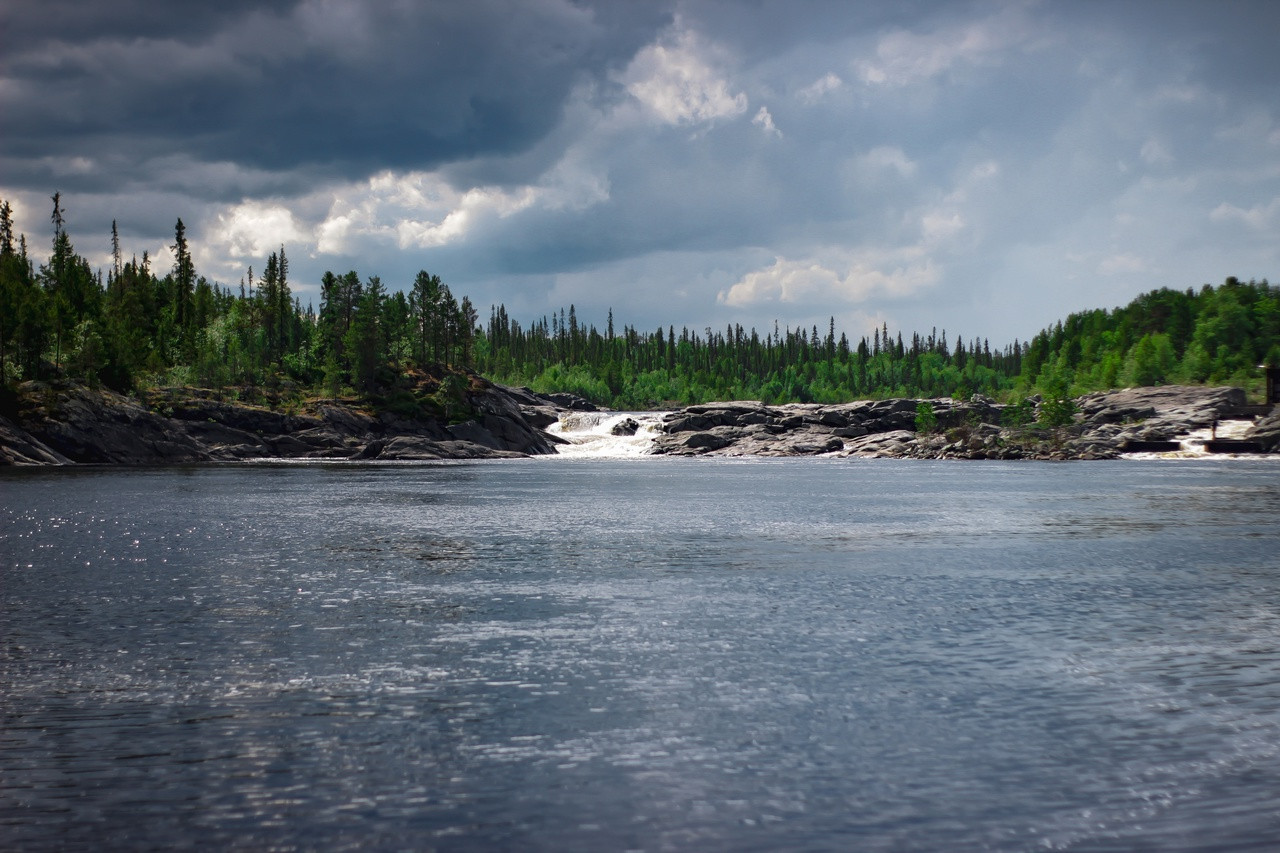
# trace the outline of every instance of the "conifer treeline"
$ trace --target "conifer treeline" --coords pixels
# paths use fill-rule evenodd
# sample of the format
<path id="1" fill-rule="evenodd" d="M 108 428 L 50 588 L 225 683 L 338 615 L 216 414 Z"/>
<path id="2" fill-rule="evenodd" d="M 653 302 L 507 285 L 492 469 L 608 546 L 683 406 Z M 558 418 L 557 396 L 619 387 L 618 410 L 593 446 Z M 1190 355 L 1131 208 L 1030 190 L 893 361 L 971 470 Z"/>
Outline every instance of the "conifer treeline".
<path id="1" fill-rule="evenodd" d="M 1172 384 L 1233 384 L 1256 390 L 1260 383 L 1258 364 L 1280 365 L 1280 289 L 1265 281 L 1242 282 L 1232 276 L 1219 286 L 1205 285 L 1198 291 L 1154 290 L 1121 308 L 1078 313 L 1024 342 L 993 350 L 988 341 L 958 337 L 949 347 L 946 332 L 912 336 L 910 344 L 884 326 L 852 348 L 843 333 L 837 338 L 833 319 L 823 335 L 817 327 L 760 333 L 737 326 L 699 334 L 670 327 L 646 333 L 627 326 L 615 336 L 611 314 L 605 334 L 578 322 L 573 308 L 523 329 L 499 305 L 490 315 L 481 370 L 503 382 L 529 385 L 538 390 L 566 390 L 621 408 L 732 399 L 832 403 L 868 397 L 964 397 L 976 392 L 1009 399 L 1039 392 L 1059 398 L 1125 386 Z"/>
<path id="2" fill-rule="evenodd" d="M 1025 350 L 1021 383 L 1028 387 L 1062 387 L 1078 393 L 1124 386 L 1147 386 L 1174 383 L 1255 386 L 1259 383 L 1258 365 L 1280 366 L 1280 287 L 1270 285 L 1267 280 L 1243 282 L 1230 276 L 1220 285 L 1182 291 L 1164 288 L 1142 295 L 1123 308 L 1076 313 L 1035 336 Z"/>
<path id="3" fill-rule="evenodd" d="M 722 331 L 707 328 L 700 334 L 683 327 L 678 335 L 673 326 L 648 332 L 625 326 L 615 334 L 611 311 L 605 333 L 578 322 L 574 307 L 524 328 L 497 305 L 490 314 L 480 371 L 501 381 L 529 385 L 538 390 L 566 390 L 620 408 L 640 408 L 673 403 L 689 404 L 713 400 L 756 399 L 769 403 L 792 402 L 832 403 L 876 396 L 941 396 L 1002 393 L 1012 388 L 1020 370 L 1023 348 L 1018 342 L 993 352 L 988 341 L 958 338 L 949 347 L 946 332 L 912 336 L 910 343 L 884 326 L 853 346 L 830 318 L 826 330 L 775 327 L 764 335 L 735 324 Z"/>
<path id="4" fill-rule="evenodd" d="M 500 382 L 529 385 L 540 391 L 569 391 L 615 408 L 638 408 L 731 399 L 831 403 L 868 397 L 1019 396 L 1039 391 L 1061 396 L 1126 385 L 1230 382 L 1256 388 L 1258 363 L 1280 364 L 1280 289 L 1263 282 L 1228 279 L 1220 287 L 1152 291 L 1122 308 L 1076 313 L 1030 340 L 994 349 L 986 339 L 913 334 L 909 340 L 883 326 L 854 344 L 829 320 L 827 327 L 705 330 L 615 328 L 611 311 L 604 331 L 579 321 L 574 306 L 523 326 L 498 305 L 483 328 L 469 299 L 457 300 L 439 277 L 421 271 L 407 290 L 389 291 L 376 276 L 324 273 L 319 312 L 292 295 L 284 247 L 269 256 L 258 278 L 250 267 L 237 292 L 196 272 L 181 219 L 175 226 L 172 269 L 155 272 L 147 255 L 124 262 L 115 222 L 111 234 L 112 264 L 105 277 L 76 252 L 66 231 L 60 195 L 53 195 L 53 241 L 48 263 L 34 267 L 24 235 L 14 235 L 10 205 L 0 201 L 0 371 L 6 383 L 59 373 L 125 390 L 141 385 L 183 384 L 213 387 L 293 383 L 304 388 L 370 393 L 414 367 L 440 375 L 440 365 L 474 369 Z"/>
<path id="5" fill-rule="evenodd" d="M 25 234 L 14 240 L 10 203 L 0 201 L 0 374 L 6 383 L 60 373 L 122 390 L 150 384 L 180 384 L 213 387 L 278 384 L 283 380 L 304 386 L 369 391 L 406 368 L 443 364 L 466 365 L 473 363 L 477 314 L 466 297 L 458 303 L 438 276 L 420 273 L 408 292 L 389 292 L 376 276 L 362 281 L 357 273 L 323 275 L 320 312 L 292 295 L 286 250 L 271 253 L 259 277 L 249 267 L 237 293 L 196 273 L 181 218 L 176 222 L 172 268 L 162 275 L 153 270 L 148 255 L 123 261 L 117 228 L 111 227 L 112 265 L 105 277 L 76 252 L 65 229 L 60 194 L 53 195 L 54 240 L 49 262 L 36 268 L 29 254 Z"/>

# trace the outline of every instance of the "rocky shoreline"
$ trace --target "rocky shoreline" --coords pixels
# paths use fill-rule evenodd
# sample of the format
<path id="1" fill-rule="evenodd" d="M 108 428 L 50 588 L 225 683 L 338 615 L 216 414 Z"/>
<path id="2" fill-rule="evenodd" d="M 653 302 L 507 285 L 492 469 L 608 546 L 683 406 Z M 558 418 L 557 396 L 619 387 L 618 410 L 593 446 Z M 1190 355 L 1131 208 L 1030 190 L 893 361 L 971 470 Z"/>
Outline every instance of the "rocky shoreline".
<path id="1" fill-rule="evenodd" d="M 386 407 L 379 412 L 356 401 L 316 400 L 286 411 L 238 402 L 213 392 L 189 388 L 159 389 L 139 399 L 109 391 L 68 384 L 25 383 L 0 416 L 0 465 L 54 465 L 81 464 L 155 465 L 264 459 L 415 460 L 505 458 L 554 453 L 555 439 L 544 431 L 562 412 L 582 403 L 573 398 L 538 395 L 473 378 L 463 395 L 467 419 L 454 422 L 416 410 L 404 415 Z"/>
<path id="2" fill-rule="evenodd" d="M 76 385 L 25 384 L 0 415 L 0 465 L 56 465 L 79 464 L 155 465 L 271 459 L 390 460 L 491 459 L 551 454 L 562 440 L 545 430 L 565 413 L 595 408 L 581 398 L 499 386 L 474 375 L 464 395 L 466 419 L 447 420 L 418 411 L 397 414 L 392 407 L 376 411 L 353 400 L 315 400 L 287 411 L 242 403 L 199 389 L 160 389 L 140 399 Z M 766 406 L 758 402 L 740 401 L 691 406 L 667 415 L 650 452 L 670 456 L 823 456 L 864 458 L 1089 460 L 1114 458 L 1143 443 L 1167 441 L 1232 418 L 1254 418 L 1244 437 L 1262 452 L 1280 453 L 1280 407 L 1268 412 L 1248 406 L 1239 388 L 1167 386 L 1105 392 L 1079 397 L 1074 422 L 1063 427 L 1007 426 L 1009 407 L 980 397 L 968 401 L 892 399 L 839 404 Z M 931 413 L 934 429 L 917 431 L 921 402 Z"/>
<path id="3" fill-rule="evenodd" d="M 1045 429 L 1034 425 L 1006 426 L 1008 406 L 978 397 L 969 401 L 893 399 L 842 404 L 765 406 L 757 402 L 730 402 L 688 407 L 667 416 L 653 448 L 655 454 L 681 456 L 788 456 L 819 455 L 860 458 L 1093 460 L 1118 458 L 1128 449 L 1145 443 L 1169 441 L 1196 430 L 1210 428 L 1220 421 L 1248 417 L 1257 419 L 1244 437 L 1264 452 L 1280 452 L 1280 407 L 1266 414 L 1248 406 L 1242 389 L 1225 387 L 1165 386 L 1096 393 L 1075 400 L 1078 412 L 1070 425 Z M 933 431 L 916 431 L 920 403 L 926 404 L 936 425 Z"/>

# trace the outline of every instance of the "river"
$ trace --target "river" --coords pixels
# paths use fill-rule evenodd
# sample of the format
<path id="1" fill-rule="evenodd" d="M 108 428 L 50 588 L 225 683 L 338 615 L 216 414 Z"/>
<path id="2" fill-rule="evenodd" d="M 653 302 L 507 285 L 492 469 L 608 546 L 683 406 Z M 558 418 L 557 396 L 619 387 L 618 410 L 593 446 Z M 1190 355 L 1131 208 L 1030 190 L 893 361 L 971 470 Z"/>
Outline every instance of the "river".
<path id="1" fill-rule="evenodd" d="M 1264 850 L 1280 842 L 1280 470 L 1272 460 L 1124 461 L 1068 464 L 836 460 L 560 459 L 448 464 L 254 464 L 157 469 L 70 468 L 0 472 L 0 848 L 7 850 L 189 849 L 850 850 Z"/>

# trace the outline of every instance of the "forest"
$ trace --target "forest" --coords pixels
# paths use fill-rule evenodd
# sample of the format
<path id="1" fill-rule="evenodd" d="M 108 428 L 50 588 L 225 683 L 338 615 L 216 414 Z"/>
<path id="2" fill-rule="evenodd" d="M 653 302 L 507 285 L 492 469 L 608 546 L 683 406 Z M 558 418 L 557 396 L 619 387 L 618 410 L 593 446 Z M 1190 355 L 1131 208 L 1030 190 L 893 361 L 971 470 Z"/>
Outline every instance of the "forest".
<path id="1" fill-rule="evenodd" d="M 712 329 L 615 327 L 611 311 L 603 330 L 579 320 L 574 306 L 523 324 L 495 304 L 485 324 L 468 297 L 457 299 L 440 277 L 423 271 L 404 287 L 354 272 L 323 274 L 319 306 L 305 305 L 291 291 L 285 247 L 268 255 L 256 276 L 251 266 L 236 288 L 210 281 L 196 271 L 181 218 L 175 223 L 171 268 L 156 271 L 146 253 L 125 261 L 114 221 L 110 235 L 111 263 L 105 273 L 76 252 L 67 230 L 59 193 L 52 196 L 52 246 L 46 261 L 37 265 L 24 234 L 15 236 L 10 202 L 0 201 L 0 370 L 5 385 L 58 376 L 127 392 L 162 385 L 229 389 L 288 388 L 300 393 L 373 397 L 415 371 L 436 381 L 468 369 L 498 382 L 573 393 L 614 409 L 645 409 L 729 399 L 831 403 L 879 397 L 966 397 L 976 394 L 1017 401 L 1037 392 L 1057 398 L 1123 386 L 1170 384 L 1235 384 L 1257 392 L 1259 363 L 1280 365 L 1280 289 L 1264 280 L 1151 291 L 1122 307 L 1075 313 L 1029 340 L 993 348 L 988 340 L 932 330 L 926 335 L 880 328 L 854 342 L 830 320 L 826 328 Z"/>

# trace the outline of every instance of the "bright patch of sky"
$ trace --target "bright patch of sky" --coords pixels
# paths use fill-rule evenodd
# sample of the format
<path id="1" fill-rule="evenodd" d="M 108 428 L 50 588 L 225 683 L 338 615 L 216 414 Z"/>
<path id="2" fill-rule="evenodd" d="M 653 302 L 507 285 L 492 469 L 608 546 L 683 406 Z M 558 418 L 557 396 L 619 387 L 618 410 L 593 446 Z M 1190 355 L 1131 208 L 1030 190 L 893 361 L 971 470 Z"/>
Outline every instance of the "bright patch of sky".
<path id="1" fill-rule="evenodd" d="M 95 264 L 108 265 L 110 221 L 117 220 L 126 256 L 146 251 L 161 264 L 181 216 L 201 274 L 230 286 L 284 245 L 296 291 L 307 302 L 325 270 L 360 272 L 402 289 L 424 268 L 482 307 L 500 302 L 524 322 L 574 304 L 581 320 L 603 325 L 608 311 L 638 328 L 820 326 L 830 317 L 854 338 L 883 323 L 908 334 L 938 328 L 1000 345 L 1026 338 L 1072 311 L 1119 305 L 1157 286 L 1184 289 L 1235 277 L 1280 279 L 1280 138 L 1280 4 L 1269 2 L 1010 2 L 863 4 L 806 0 L 744 4 L 719 0 L 638 3 L 490 0 L 461 4 L 369 4 L 352 0 L 230 1 L 183 13 L 149 0 L 51 1 L 5 11 L 0 103 L 6 126 L 0 153 L 0 189 L 40 261 L 50 238 L 50 194 L 61 191 L 72 242 Z"/>

